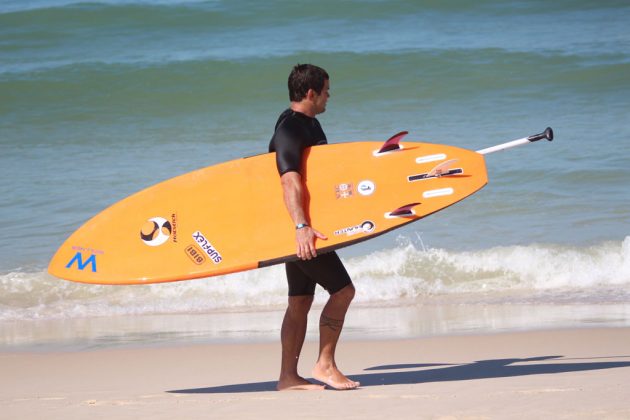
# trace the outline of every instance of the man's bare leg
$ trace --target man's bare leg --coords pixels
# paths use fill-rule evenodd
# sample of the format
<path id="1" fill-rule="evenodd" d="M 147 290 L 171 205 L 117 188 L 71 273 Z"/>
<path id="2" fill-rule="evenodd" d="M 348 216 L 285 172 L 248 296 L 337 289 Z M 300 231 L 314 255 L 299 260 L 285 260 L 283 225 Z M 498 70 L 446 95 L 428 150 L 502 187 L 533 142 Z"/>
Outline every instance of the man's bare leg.
<path id="1" fill-rule="evenodd" d="M 311 383 L 299 376 L 297 370 L 299 358 L 304 341 L 307 327 L 307 317 L 313 300 L 313 296 L 289 296 L 289 303 L 284 318 L 281 331 L 282 357 L 280 377 L 277 386 L 277 390 L 321 390 L 325 387 Z"/>
<path id="2" fill-rule="evenodd" d="M 355 290 L 352 284 L 331 295 L 322 312 L 320 319 L 320 347 L 319 356 L 316 364 L 312 371 L 313 377 L 335 389 L 341 390 L 354 389 L 358 387 L 360 383 L 348 379 L 337 367 L 335 361 L 335 354 L 336 346 L 340 336 L 346 313 L 355 294 Z"/>

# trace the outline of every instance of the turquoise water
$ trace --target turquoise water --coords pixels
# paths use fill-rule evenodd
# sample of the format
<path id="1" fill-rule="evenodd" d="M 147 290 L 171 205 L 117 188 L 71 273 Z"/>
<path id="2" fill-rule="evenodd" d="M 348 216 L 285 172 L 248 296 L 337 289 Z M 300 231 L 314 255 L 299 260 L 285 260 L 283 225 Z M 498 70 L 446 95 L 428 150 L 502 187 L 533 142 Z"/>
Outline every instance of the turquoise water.
<path id="1" fill-rule="evenodd" d="M 557 139 L 488 156 L 489 185 L 458 205 L 392 233 L 341 252 L 360 291 L 356 300 L 366 304 L 400 301 L 415 303 L 456 294 L 467 302 L 628 305 L 630 296 L 630 4 L 622 1 L 374 1 L 161 1 L 157 0 L 81 2 L 60 0 L 0 1 L 0 226 L 0 321 L 137 314 L 190 313 L 241 307 L 250 309 L 280 307 L 285 301 L 285 282 L 278 267 L 221 278 L 147 287 L 123 288 L 78 285 L 51 278 L 44 271 L 54 251 L 72 231 L 100 210 L 134 192 L 175 175 L 234 158 L 265 152 L 278 114 L 287 106 L 286 78 L 293 64 L 310 61 L 327 69 L 331 76 L 331 100 L 320 120 L 331 142 L 386 139 L 400 130 L 410 130 L 409 140 L 450 144 L 476 150 L 554 127 Z"/>

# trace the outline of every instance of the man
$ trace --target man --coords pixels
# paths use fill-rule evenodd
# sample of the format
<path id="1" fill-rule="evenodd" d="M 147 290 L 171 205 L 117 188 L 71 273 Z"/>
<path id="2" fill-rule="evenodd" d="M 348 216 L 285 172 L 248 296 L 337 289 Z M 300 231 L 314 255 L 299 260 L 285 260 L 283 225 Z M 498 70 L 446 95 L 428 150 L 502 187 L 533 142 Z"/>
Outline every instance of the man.
<path id="1" fill-rule="evenodd" d="M 319 356 L 312 373 L 314 378 L 335 389 L 355 389 L 360 384 L 349 379 L 336 367 L 335 352 L 347 310 L 354 296 L 355 289 L 346 270 L 335 252 L 317 255 L 316 240 L 327 240 L 326 236 L 311 226 L 305 204 L 308 192 L 303 179 L 302 154 L 305 148 L 327 143 L 326 137 L 315 115 L 324 113 L 329 95 L 329 77 L 325 70 L 310 64 L 298 64 L 293 69 L 288 80 L 290 107 L 281 114 L 277 122 L 269 147 L 269 152 L 276 152 L 276 159 L 286 207 L 295 225 L 298 261 L 286 263 L 286 271 L 289 290 L 288 307 L 283 321 L 281 333 L 282 351 L 281 370 L 277 390 L 317 390 L 325 387 L 314 384 L 299 376 L 297 370 L 299 358 L 307 328 L 307 316 L 313 301 L 316 284 L 321 284 L 331 295 L 320 316 L 320 341 Z"/>

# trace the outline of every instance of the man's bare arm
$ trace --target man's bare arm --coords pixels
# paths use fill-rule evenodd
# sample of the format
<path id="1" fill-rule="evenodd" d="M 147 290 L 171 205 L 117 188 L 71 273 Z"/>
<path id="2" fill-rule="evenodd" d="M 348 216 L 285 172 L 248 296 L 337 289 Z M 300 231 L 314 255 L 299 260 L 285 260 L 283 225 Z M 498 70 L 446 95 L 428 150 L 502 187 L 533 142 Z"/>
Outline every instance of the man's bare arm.
<path id="1" fill-rule="evenodd" d="M 281 175 L 281 181 L 285 205 L 291 218 L 296 225 L 310 222 L 307 218 L 304 204 L 306 195 L 306 189 L 301 176 L 298 172 L 291 171 Z M 306 260 L 316 257 L 317 255 L 315 244 L 316 239 L 327 239 L 327 237 L 310 226 L 296 230 L 297 254 L 298 258 Z"/>

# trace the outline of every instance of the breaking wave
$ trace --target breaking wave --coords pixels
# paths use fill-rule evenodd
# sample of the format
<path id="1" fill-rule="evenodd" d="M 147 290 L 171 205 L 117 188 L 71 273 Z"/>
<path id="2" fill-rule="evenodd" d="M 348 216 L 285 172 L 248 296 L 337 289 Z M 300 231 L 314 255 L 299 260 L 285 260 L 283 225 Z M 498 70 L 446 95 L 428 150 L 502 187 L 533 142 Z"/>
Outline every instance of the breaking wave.
<path id="1" fill-rule="evenodd" d="M 556 245 L 538 245 L 498 247 L 474 251 L 459 252 L 442 249 L 423 249 L 411 243 L 364 256 L 344 259 L 357 288 L 356 303 L 362 305 L 420 304 L 435 301 L 511 303 L 621 303 L 630 300 L 630 236 L 619 242 L 608 242 L 586 247 L 576 247 Z M 0 320 L 54 319 L 144 314 L 198 313 L 217 311 L 261 311 L 282 307 L 286 302 L 286 289 L 283 266 L 273 267 L 212 278 L 172 283 L 135 286 L 104 286 L 79 284 L 56 279 L 44 272 L 16 271 L 0 275 Z M 318 288 L 316 303 L 325 302 L 325 291 Z"/>

